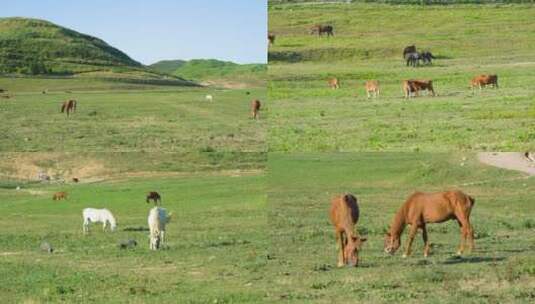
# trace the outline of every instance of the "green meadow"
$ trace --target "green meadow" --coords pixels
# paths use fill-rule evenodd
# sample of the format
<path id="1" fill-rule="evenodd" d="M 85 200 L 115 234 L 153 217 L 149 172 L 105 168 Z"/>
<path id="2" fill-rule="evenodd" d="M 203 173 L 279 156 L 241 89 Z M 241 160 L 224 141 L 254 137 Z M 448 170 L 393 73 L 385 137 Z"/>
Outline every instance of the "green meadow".
<path id="1" fill-rule="evenodd" d="M 532 253 L 535 248 L 535 225 L 533 203 L 535 180 L 520 173 L 498 169 L 480 164 L 471 153 L 446 154 L 408 153 L 315 153 L 298 154 L 270 154 L 268 162 L 268 223 L 271 242 L 268 265 L 271 300 L 293 303 L 529 303 L 535 296 L 535 259 Z M 428 258 L 423 258 L 423 243 L 420 232 L 415 239 L 412 255 L 406 258 L 401 257 L 408 232 L 404 233 L 400 249 L 394 257 L 383 252 L 383 236 L 395 213 L 408 196 L 415 191 L 433 192 L 458 188 L 476 198 L 470 220 L 475 229 L 475 251 L 458 258 L 456 253 L 460 239 L 460 231 L 457 222 L 428 225 L 431 253 Z M 359 254 L 360 262 L 357 268 L 336 268 L 337 256 L 334 231 L 328 217 L 331 197 L 346 192 L 354 193 L 359 200 L 360 218 L 356 228 L 360 234 L 368 238 Z"/>
<path id="2" fill-rule="evenodd" d="M 0 153 L 1 176 L 0 181 L 0 209 L 4 216 L 0 224 L 0 291 L 3 303 L 139 303 L 156 302 L 179 303 L 223 303 L 260 302 L 264 297 L 264 290 L 258 288 L 265 277 L 266 254 L 269 238 L 266 229 L 265 205 L 266 201 L 264 171 L 266 155 L 262 153 L 194 153 L 181 154 L 129 153 Z M 158 191 L 162 196 L 162 205 L 174 215 L 167 227 L 167 247 L 157 252 L 149 251 L 147 224 L 147 217 L 151 205 L 144 203 L 147 191 Z M 103 232 L 100 224 L 94 224 L 88 236 L 82 233 L 82 209 L 87 207 L 108 208 L 117 217 L 118 225 L 116 232 Z M 39 167 L 55 178 L 49 182 L 38 182 L 27 173 Z M 132 249 L 118 249 L 118 241 L 135 239 L 139 245 Z M 52 201 L 52 194 L 57 191 L 68 191 L 68 200 Z M 55 249 L 52 255 L 39 250 L 42 241 L 48 241 Z M 72 177 L 75 171 L 81 183 L 60 182 L 60 177 Z"/>
<path id="3" fill-rule="evenodd" d="M 268 73 L 269 77 L 268 96 L 273 105 L 270 113 L 269 134 L 269 150 L 292 152 L 342 151 L 487 151 L 533 149 L 535 141 L 535 92 L 532 84 L 535 80 L 535 43 L 534 6 L 526 4 L 458 5 L 390 5 L 365 3 L 343 4 L 271 4 L 269 8 L 269 31 L 276 35 L 275 44 L 270 47 Z M 400 81 L 411 78 L 432 79 L 437 97 L 425 96 L 404 100 Z M 429 50 L 437 57 L 431 65 L 414 68 L 405 66 L 402 56 L 403 48 L 414 43 L 418 50 Z M 470 78 L 480 74 L 497 74 L 500 88 L 473 92 L 469 88 Z M 363 82 L 371 79 L 380 80 L 381 97 L 367 100 Z M 308 34 L 313 24 L 328 24 L 334 26 L 334 37 L 326 38 Z M 337 90 L 330 89 L 326 81 L 333 77 L 339 78 L 341 88 Z"/>
<path id="4" fill-rule="evenodd" d="M 165 86 L 148 83 L 130 83 L 124 80 L 112 81 L 105 78 L 22 78 L 2 77 L 0 81 L 0 88 L 7 91 L 0 96 L 0 151 L 39 151 L 116 152 L 203 152 L 226 151 L 257 152 L 265 150 L 264 114 L 261 120 L 255 121 L 250 118 L 250 101 L 254 98 L 265 100 L 266 90 L 262 87 L 238 89 L 228 89 L 213 87 Z M 61 104 L 68 99 L 78 100 L 77 112 L 68 117 L 60 112 Z M 205 95 L 213 95 L 213 102 L 207 102 Z"/>

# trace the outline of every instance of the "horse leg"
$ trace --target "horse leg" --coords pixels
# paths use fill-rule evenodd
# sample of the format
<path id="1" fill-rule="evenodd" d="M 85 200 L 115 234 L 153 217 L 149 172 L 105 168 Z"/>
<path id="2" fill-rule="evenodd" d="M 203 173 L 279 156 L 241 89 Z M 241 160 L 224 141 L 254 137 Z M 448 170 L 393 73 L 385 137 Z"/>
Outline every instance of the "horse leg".
<path id="1" fill-rule="evenodd" d="M 83 229 L 84 234 L 87 234 L 89 231 L 89 222 L 86 218 L 85 220 L 84 218 Z"/>
<path id="2" fill-rule="evenodd" d="M 343 237 L 342 232 L 336 231 L 335 230 L 335 235 L 337 246 L 338 254 L 338 258 L 337 267 L 343 267 L 344 265 L 344 250 Z"/>
<path id="3" fill-rule="evenodd" d="M 407 244 L 406 250 L 404 254 L 403 255 L 404 258 L 408 257 L 411 253 L 411 247 L 414 239 L 416 235 L 418 229 L 418 225 L 414 224 L 411 224 L 411 226 L 409 234 L 409 238 Z"/>
<path id="4" fill-rule="evenodd" d="M 428 241 L 428 236 L 426 227 L 425 223 L 424 223 L 421 228 L 422 228 L 422 236 L 424 243 L 424 257 L 428 257 L 430 249 L 430 245 Z"/>

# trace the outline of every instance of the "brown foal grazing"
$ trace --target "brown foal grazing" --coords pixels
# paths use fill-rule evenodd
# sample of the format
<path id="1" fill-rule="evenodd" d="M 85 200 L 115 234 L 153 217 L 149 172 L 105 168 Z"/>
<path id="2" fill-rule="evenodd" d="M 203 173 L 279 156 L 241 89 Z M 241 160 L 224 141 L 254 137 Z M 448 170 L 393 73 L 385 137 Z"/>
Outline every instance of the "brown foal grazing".
<path id="1" fill-rule="evenodd" d="M 259 112 L 261 107 L 261 103 L 259 100 L 255 99 L 251 102 L 251 118 L 256 120 L 257 119 L 259 118 Z"/>
<path id="2" fill-rule="evenodd" d="M 416 192 L 412 194 L 396 213 L 389 230 L 385 236 L 384 249 L 386 253 L 394 254 L 401 245 L 401 235 L 406 225 L 410 225 L 410 230 L 408 242 L 403 257 L 408 257 L 411 253 L 411 245 L 417 233 L 418 229 L 422 229 L 422 235 L 424 243 L 424 257 L 428 256 L 430 248 L 426 227 L 426 223 L 441 223 L 453 219 L 457 221 L 461 228 L 461 240 L 459 249 L 457 253 L 459 256 L 463 253 L 466 241 L 469 241 L 469 251 L 472 251 L 474 247 L 473 230 L 469 220 L 471 211 L 475 203 L 475 199 L 467 195 L 460 191 L 445 191 L 447 192 L 428 193 Z"/>
<path id="3" fill-rule="evenodd" d="M 498 79 L 497 75 L 479 75 L 474 77 L 471 81 L 471 89 L 474 91 L 475 87 L 479 87 L 479 90 L 481 90 L 483 86 L 487 86 L 491 85 L 495 88 L 498 88 Z"/>
<path id="4" fill-rule="evenodd" d="M 435 94 L 432 80 L 417 80 L 411 79 L 409 80 L 403 80 L 402 85 L 403 90 L 405 97 L 406 98 L 407 98 L 411 97 L 411 93 L 414 92 L 417 97 L 420 90 L 426 90 L 431 93 L 432 96 L 435 96 Z"/>
<path id="5" fill-rule="evenodd" d="M 67 193 L 65 192 L 57 192 L 55 193 L 54 194 L 52 199 L 55 201 L 58 200 L 67 199 Z"/>
<path id="6" fill-rule="evenodd" d="M 331 87 L 333 89 L 337 89 L 341 86 L 339 86 L 339 82 L 337 78 L 331 78 L 333 79 L 329 79 L 328 83 L 329 87 Z"/>
<path id="7" fill-rule="evenodd" d="M 63 103 L 61 109 L 61 113 L 67 112 L 66 113 L 68 117 L 71 111 L 72 112 L 74 113 L 76 111 L 76 107 L 77 101 L 75 100 L 68 100 Z"/>
<path id="8" fill-rule="evenodd" d="M 331 201 L 330 219 L 335 229 L 336 240 L 338 248 L 338 261 L 337 266 L 341 267 L 345 265 L 354 266 L 358 266 L 358 251 L 360 250 L 362 243 L 366 241 L 366 238 L 360 238 L 358 234 L 354 230 L 354 225 L 358 222 L 359 216 L 359 210 L 356 197 L 351 194 L 345 194 L 334 197 Z"/>
<path id="9" fill-rule="evenodd" d="M 154 204 L 159 204 L 157 203 L 161 202 L 161 197 L 158 192 L 152 191 L 148 193 L 146 197 L 146 203 L 149 203 L 151 199 L 152 201 L 153 199 Z"/>
<path id="10" fill-rule="evenodd" d="M 374 98 L 378 97 L 380 92 L 379 85 L 379 81 L 375 80 L 369 80 L 365 82 L 365 87 L 367 95 L 367 98 L 370 98 L 373 93 Z"/>

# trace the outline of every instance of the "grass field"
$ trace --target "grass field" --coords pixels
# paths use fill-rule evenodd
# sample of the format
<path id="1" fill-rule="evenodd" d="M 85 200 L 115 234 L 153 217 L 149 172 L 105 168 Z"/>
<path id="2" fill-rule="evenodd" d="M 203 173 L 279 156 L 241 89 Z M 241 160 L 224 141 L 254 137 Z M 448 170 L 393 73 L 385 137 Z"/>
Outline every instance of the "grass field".
<path id="1" fill-rule="evenodd" d="M 148 302 L 185 303 L 224 303 L 257 302 L 264 297 L 264 290 L 256 288 L 263 279 L 269 237 L 265 230 L 265 184 L 264 171 L 266 156 L 261 153 L 190 153 L 186 154 L 118 153 L 55 154 L 43 153 L 0 153 L 1 176 L 0 181 L 0 211 L 4 214 L 0 226 L 0 291 L 3 303 L 144 303 Z M 148 248 L 148 231 L 129 231 L 124 229 L 147 227 L 147 217 L 150 206 L 143 201 L 147 191 L 158 191 L 162 196 L 162 205 L 174 214 L 167 228 L 168 248 L 157 252 L 150 252 Z M 109 208 L 118 219 L 118 230 L 113 233 L 103 233 L 99 225 L 94 225 L 89 236 L 83 236 L 81 212 L 84 207 Z M 67 177 L 71 169 L 86 173 L 79 184 L 51 182 L 39 183 L 24 179 L 23 169 L 38 165 L 51 174 L 55 173 Z M 138 246 L 130 251 L 117 248 L 118 241 L 131 238 L 137 240 Z M 38 246 L 44 239 L 56 247 L 53 254 L 41 253 Z M 56 191 L 66 191 L 71 195 L 67 201 L 51 201 L 51 195 Z"/>
<path id="2" fill-rule="evenodd" d="M 286 5 L 269 5 L 269 30 L 277 36 L 275 43 L 269 50 L 269 99 L 273 103 L 269 124 L 269 150 L 294 152 L 341 151 L 489 151 L 507 150 L 516 151 L 535 148 L 535 91 L 532 84 L 535 80 L 535 56 L 532 51 L 535 46 L 535 24 L 530 21 L 535 13 L 535 7 L 531 5 L 463 5 L 429 6 L 361 4 Z M 404 101 L 401 89 L 401 80 L 412 78 L 432 79 L 439 97 L 421 97 Z M 414 43 L 419 50 L 430 50 L 437 57 L 432 66 L 413 68 L 406 67 L 402 57 L 403 48 Z M 469 88 L 469 80 L 476 74 L 498 74 L 500 86 L 498 90 L 489 89 L 473 94 Z M 368 100 L 363 88 L 364 80 L 379 79 L 382 88 L 381 97 L 376 100 Z M 321 38 L 308 34 L 313 24 L 332 24 L 336 36 L 329 38 Z M 342 84 L 339 90 L 328 89 L 327 80 L 336 76 Z"/>
<path id="3" fill-rule="evenodd" d="M 320 154 L 270 154 L 268 162 L 268 224 L 271 236 L 270 260 L 268 264 L 271 299 L 294 303 L 479 303 L 529 303 L 535 296 L 535 259 L 532 253 L 535 248 L 535 225 L 533 203 L 535 180 L 511 171 L 506 171 L 482 165 L 470 154 L 360 153 Z M 426 260 L 423 256 L 423 243 L 419 234 L 413 243 L 413 255 L 403 260 L 399 251 L 395 256 L 387 256 L 383 250 L 383 234 L 398 208 L 413 191 L 441 191 L 454 188 L 461 189 L 477 199 L 470 219 L 475 228 L 476 251 L 459 259 L 455 254 L 460 238 L 458 225 L 453 222 L 428 225 L 430 241 L 432 245 L 431 255 Z M 349 191 L 358 197 L 361 215 L 357 226 L 360 234 L 369 237 L 360 254 L 361 263 L 358 268 L 337 268 L 334 232 L 328 218 L 331 196 Z M 402 249 L 405 244 L 406 232 L 402 238 Z"/>
<path id="4" fill-rule="evenodd" d="M 0 88 L 7 90 L 6 96 L 11 98 L 0 98 L 0 151 L 77 151 L 81 152 L 94 151 L 174 152 L 217 151 L 250 151 L 257 152 L 266 150 L 265 139 L 264 120 L 268 106 L 264 108 L 262 119 L 256 122 L 250 119 L 250 102 L 254 97 L 265 101 L 266 90 L 262 88 L 252 88 L 235 90 L 206 87 L 200 88 L 135 84 L 89 79 L 0 78 Z M 78 102 L 77 113 L 69 117 L 60 112 L 61 102 L 74 97 Z M 204 99 L 207 94 L 213 95 L 214 100 L 211 104 Z M 48 90 L 48 94 L 42 94 L 42 90 Z"/>

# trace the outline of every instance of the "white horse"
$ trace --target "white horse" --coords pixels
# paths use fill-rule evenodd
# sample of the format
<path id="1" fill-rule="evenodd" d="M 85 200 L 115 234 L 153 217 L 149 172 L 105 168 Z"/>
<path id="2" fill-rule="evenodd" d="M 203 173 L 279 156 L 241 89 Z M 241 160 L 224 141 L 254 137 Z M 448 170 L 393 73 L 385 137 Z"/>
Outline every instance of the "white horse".
<path id="1" fill-rule="evenodd" d="M 213 96 L 211 95 L 206 95 L 205 99 L 210 102 L 214 101 L 213 100 Z"/>
<path id="2" fill-rule="evenodd" d="M 104 209 L 84 208 L 83 211 L 83 232 L 88 234 L 89 230 L 89 224 L 92 222 L 99 222 L 103 223 L 103 230 L 105 231 L 108 224 L 109 224 L 111 231 L 115 230 L 117 225 L 116 220 L 112 213 L 108 209 Z"/>
<path id="3" fill-rule="evenodd" d="M 166 224 L 170 222 L 171 214 L 167 215 L 166 209 L 159 207 L 155 207 L 150 210 L 148 218 L 148 224 L 150 232 L 150 241 L 149 246 L 151 250 L 156 250 L 160 248 L 164 244 L 165 240 L 165 234 Z"/>

